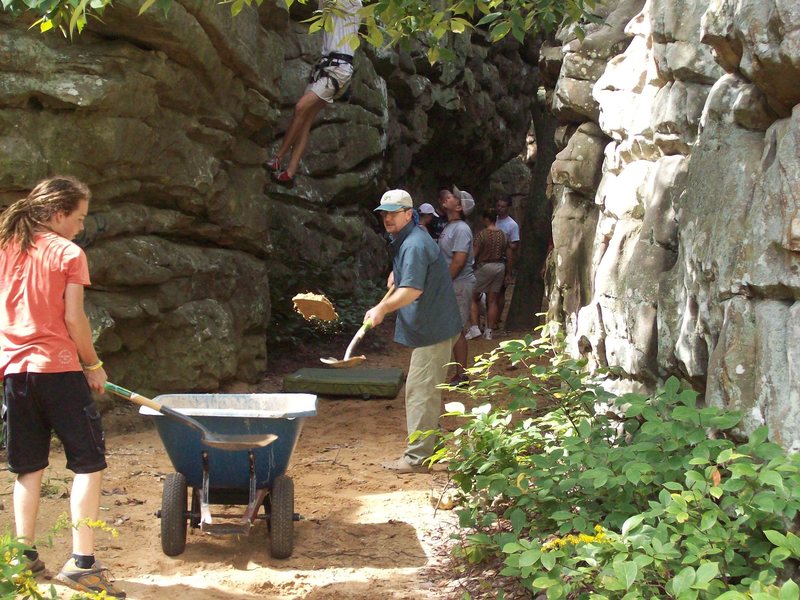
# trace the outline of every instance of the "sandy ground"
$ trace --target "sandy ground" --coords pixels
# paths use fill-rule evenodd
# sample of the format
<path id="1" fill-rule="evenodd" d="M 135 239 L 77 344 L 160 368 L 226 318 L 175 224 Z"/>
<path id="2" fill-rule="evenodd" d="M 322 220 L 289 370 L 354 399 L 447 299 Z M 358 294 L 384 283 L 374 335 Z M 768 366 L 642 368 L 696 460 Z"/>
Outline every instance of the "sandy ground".
<path id="1" fill-rule="evenodd" d="M 455 530 L 456 514 L 433 507 L 448 483 L 447 473 L 396 475 L 381 468 L 380 463 L 401 456 L 405 435 L 403 389 L 396 398 L 374 400 L 318 398 L 318 415 L 307 419 L 288 471 L 295 483 L 295 509 L 304 519 L 294 524 L 294 554 L 286 560 L 271 559 L 267 526 L 259 520 L 248 537 L 214 537 L 191 531 L 185 553 L 173 559 L 162 554 L 158 519 L 164 475 L 174 471 L 158 436 L 146 420 L 124 403 L 105 417 L 109 467 L 104 481 L 101 518 L 118 530 L 118 538 L 99 532 L 96 555 L 108 566 L 128 598 L 142 600 L 171 597 L 184 599 L 229 600 L 240 598 L 289 599 L 421 599 L 460 598 L 462 593 L 449 564 L 449 535 Z M 45 479 L 47 493 L 43 499 L 39 521 L 39 538 L 47 538 L 47 530 L 68 507 L 67 491 L 70 480 L 60 449 L 54 449 Z M 280 392 L 283 375 L 301 366 L 317 366 L 315 356 L 339 355 L 344 349 L 305 349 L 292 359 L 273 359 L 272 373 L 257 386 L 239 386 L 228 391 Z M 400 367 L 406 370 L 410 351 L 389 341 L 391 326 L 364 342 L 369 367 Z M 69 555 L 69 533 L 62 531 L 54 536 L 51 546 L 40 540 L 40 551 L 51 577 Z M 12 530 L 11 494 L 13 478 L 6 470 L 0 473 L 0 531 Z M 480 339 L 470 342 L 470 355 L 488 351 L 497 343 Z M 69 589 L 56 587 L 63 599 L 70 596 Z M 231 509 L 241 515 L 245 507 L 237 506 Z M 45 586 L 53 583 L 45 577 L 40 580 Z"/>

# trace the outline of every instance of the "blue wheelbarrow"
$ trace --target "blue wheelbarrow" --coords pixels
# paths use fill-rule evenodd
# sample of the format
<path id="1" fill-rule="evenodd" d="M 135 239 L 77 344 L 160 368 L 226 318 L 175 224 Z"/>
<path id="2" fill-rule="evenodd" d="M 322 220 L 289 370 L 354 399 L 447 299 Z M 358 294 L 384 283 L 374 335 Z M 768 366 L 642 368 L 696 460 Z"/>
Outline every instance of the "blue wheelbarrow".
<path id="1" fill-rule="evenodd" d="M 176 472 L 168 474 L 164 482 L 161 508 L 157 515 L 161 520 L 161 542 L 163 552 L 169 556 L 179 555 L 186 549 L 187 525 L 211 535 L 241 535 L 249 533 L 257 519 L 265 520 L 270 533 L 270 555 L 279 559 L 288 558 L 293 552 L 293 523 L 300 518 L 294 511 L 294 488 L 292 479 L 285 473 L 301 432 L 305 418 L 316 415 L 316 395 L 300 393 L 260 394 L 165 394 L 152 400 L 108 383 L 107 389 L 140 405 L 140 413 L 151 417 Z M 212 511 L 212 505 L 246 505 L 244 516 Z M 262 505 L 265 514 L 257 516 Z"/>

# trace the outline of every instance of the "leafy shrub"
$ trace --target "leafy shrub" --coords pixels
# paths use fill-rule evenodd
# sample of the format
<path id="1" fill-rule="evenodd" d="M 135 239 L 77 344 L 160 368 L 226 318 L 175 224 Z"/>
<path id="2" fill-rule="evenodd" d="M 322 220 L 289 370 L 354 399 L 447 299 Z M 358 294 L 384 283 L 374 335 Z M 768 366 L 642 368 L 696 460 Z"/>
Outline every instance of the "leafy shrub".
<path id="1" fill-rule="evenodd" d="M 590 374 L 584 361 L 564 356 L 562 339 L 546 330 L 542 337 L 506 342 L 476 362 L 469 393 L 479 404 L 470 411 L 457 403 L 447 405 L 448 415 L 464 420 L 461 426 L 445 436 L 445 444 L 435 459 L 449 458 L 451 474 L 461 493 L 460 524 L 467 532 L 457 552 L 473 563 L 490 556 L 501 556 L 505 566 L 501 574 L 517 578 L 530 591 L 545 591 L 548 599 L 693 599 L 800 598 L 800 586 L 786 578 L 800 560 L 800 538 L 789 531 L 800 509 L 800 456 L 787 456 L 779 446 L 767 441 L 767 428 L 756 429 L 746 444 L 738 444 L 727 434 L 740 421 L 740 414 L 697 405 L 697 394 L 672 377 L 654 396 L 631 394 L 616 397 L 601 387 L 608 373 Z M 512 360 L 520 373 L 514 377 L 494 374 L 493 366 L 500 360 Z M 494 406 L 481 400 L 506 397 L 505 406 Z"/>

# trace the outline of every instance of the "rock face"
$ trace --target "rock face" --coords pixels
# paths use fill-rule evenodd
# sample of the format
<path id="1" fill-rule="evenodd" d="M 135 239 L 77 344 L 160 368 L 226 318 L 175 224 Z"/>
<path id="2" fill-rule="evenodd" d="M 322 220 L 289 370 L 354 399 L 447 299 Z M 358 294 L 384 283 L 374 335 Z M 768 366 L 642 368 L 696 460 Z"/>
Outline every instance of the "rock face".
<path id="1" fill-rule="evenodd" d="M 145 393 L 214 390 L 227 380 L 257 381 L 268 366 L 267 334 L 295 292 L 312 290 L 345 297 L 360 283 L 385 277 L 389 264 L 381 227 L 371 212 L 381 193 L 390 186 L 409 188 L 419 202 L 434 200 L 437 189 L 455 183 L 477 194 L 517 190 L 528 181 L 518 168 L 504 166 L 524 149 L 530 121 L 528 108 L 535 89 L 536 54 L 513 41 L 491 46 L 478 37 L 459 41 L 455 63 L 433 69 L 419 53 L 359 51 L 351 101 L 326 108 L 317 119 L 293 190 L 273 185 L 263 164 L 279 143 L 318 51 L 319 41 L 300 21 L 309 14 L 288 14 L 271 2 L 231 18 L 228 6 L 196 0 L 173 1 L 169 14 L 153 10 L 137 17 L 139 3 L 122 0 L 71 42 L 56 34 L 42 35 L 5 15 L 0 16 L 0 200 L 4 205 L 24 195 L 39 179 L 63 172 L 87 181 L 94 195 L 84 234 L 78 240 L 89 256 L 93 284 L 86 297 L 98 348 L 114 381 Z"/>
<path id="2" fill-rule="evenodd" d="M 800 15 L 795 4 L 778 0 L 704 1 L 648 0 L 644 2 L 620 2 L 609 14 L 610 27 L 591 32 L 581 43 L 564 31 L 559 75 L 552 87 L 552 110 L 575 131 L 552 167 L 556 279 L 551 297 L 550 315 L 564 322 L 576 353 L 589 347 L 594 363 L 621 366 L 629 376 L 620 388 L 649 390 L 669 375 L 677 375 L 705 394 L 705 401 L 744 412 L 743 433 L 766 423 L 774 440 L 793 450 L 800 450 L 800 363 L 797 345 L 800 323 L 800 90 Z M 617 32 L 624 32 L 624 49 L 613 55 L 597 53 L 593 43 L 598 35 L 618 39 Z M 563 94 L 586 84 L 572 84 L 577 64 L 585 65 L 580 81 L 594 81 L 591 93 Z M 553 74 L 558 53 L 550 51 L 546 71 Z M 606 144 L 602 158 L 595 147 Z"/>

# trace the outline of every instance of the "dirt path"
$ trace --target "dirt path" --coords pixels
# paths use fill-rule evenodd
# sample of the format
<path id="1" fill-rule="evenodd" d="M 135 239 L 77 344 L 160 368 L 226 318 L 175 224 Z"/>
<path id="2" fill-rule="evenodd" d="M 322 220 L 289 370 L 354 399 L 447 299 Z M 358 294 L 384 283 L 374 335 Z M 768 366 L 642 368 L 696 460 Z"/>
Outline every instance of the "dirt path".
<path id="1" fill-rule="evenodd" d="M 295 551 L 288 560 L 271 559 L 266 525 L 260 521 L 246 537 L 213 537 L 191 532 L 185 553 L 173 559 L 162 554 L 160 542 L 160 521 L 153 515 L 160 507 L 163 478 L 173 470 L 156 432 L 126 406 L 106 417 L 108 429 L 119 429 L 126 419 L 137 426 L 137 431 L 108 435 L 109 467 L 104 481 L 101 518 L 119 530 L 116 539 L 100 532 L 96 551 L 131 599 L 227 600 L 244 598 L 283 599 L 441 599 L 462 597 L 447 566 L 449 533 L 454 529 L 455 515 L 432 506 L 447 483 L 447 473 L 395 475 L 379 467 L 382 461 L 398 457 L 404 448 L 405 426 L 402 389 L 397 398 L 376 400 L 318 398 L 318 415 L 307 420 L 288 472 L 295 482 L 295 510 L 305 518 L 294 525 Z M 43 499 L 39 521 L 40 537 L 68 508 L 67 487 L 70 477 L 60 451 L 55 451 L 45 477 L 48 493 Z M 408 367 L 409 351 L 389 341 L 386 332 L 366 346 L 369 367 Z M 273 374 L 258 385 L 229 391 L 280 392 L 283 375 L 300 366 L 316 366 L 312 357 L 325 352 L 306 350 L 306 365 L 276 357 Z M 51 572 L 58 569 L 69 551 L 68 531 L 55 535 L 52 548 L 40 543 L 40 552 Z M 13 478 L 6 470 L 0 473 L 0 531 L 12 530 L 11 493 Z M 495 342 L 481 340 L 470 342 L 470 355 L 490 350 Z M 64 599 L 71 596 L 65 588 L 57 588 Z M 240 514 L 245 507 L 233 507 Z"/>

